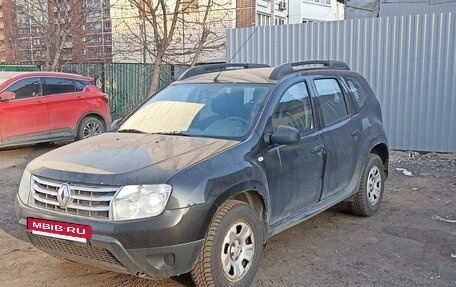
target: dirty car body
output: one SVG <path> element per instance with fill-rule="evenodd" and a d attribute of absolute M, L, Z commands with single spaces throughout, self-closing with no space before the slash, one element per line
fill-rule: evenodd
<path fill-rule="evenodd" d="M 197 286 L 205 279 L 198 278 L 198 263 L 208 240 L 218 240 L 208 231 L 223 227 L 223 219 L 218 227 L 217 216 L 222 212 L 225 217 L 234 216 L 223 208 L 230 201 L 230 207 L 251 210 L 260 224 L 254 227 L 248 219 L 239 228 L 244 228 L 252 234 L 241 246 L 250 245 L 255 255 L 246 256 L 241 265 L 237 265 L 238 257 L 245 250 L 237 248 L 238 241 L 229 243 L 230 257 L 221 259 L 230 262 L 221 274 L 222 282 L 248 286 L 262 249 L 253 246 L 254 242 L 265 244 L 268 238 L 309 218 L 344 200 L 353 201 L 362 186 L 372 186 L 376 177 L 377 188 L 367 192 L 368 199 L 377 209 L 383 190 L 383 181 L 387 176 L 388 150 L 379 104 L 368 84 L 359 74 L 325 61 L 322 67 L 299 68 L 297 64 L 275 68 L 250 68 L 231 70 L 225 68 L 215 72 L 199 67 L 195 74 L 184 76 L 144 102 L 112 132 L 59 148 L 32 161 L 25 170 L 17 196 L 17 212 L 19 221 L 33 244 L 47 253 L 115 271 L 157 278 L 179 275 L 190 271 Z M 52 231 L 40 233 L 26 226 L 31 218 L 91 227 L 91 236 L 81 242 L 66 238 L 57 238 Z M 362 175 L 372 156 L 381 159 L 380 168 L 367 170 L 365 185 Z M 62 206 L 60 198 L 67 187 L 70 203 Z M 220 240 L 226 242 L 228 235 Z M 244 222 L 241 216 L 237 222 Z"/>

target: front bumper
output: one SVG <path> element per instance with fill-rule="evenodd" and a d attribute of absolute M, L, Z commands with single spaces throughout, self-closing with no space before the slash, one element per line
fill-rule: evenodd
<path fill-rule="evenodd" d="M 74 261 L 92 265 L 109 270 L 157 279 L 183 274 L 192 270 L 202 247 L 203 240 L 197 229 L 199 215 L 203 216 L 206 206 L 200 206 L 182 209 L 168 210 L 163 214 L 155 218 L 125 222 L 98 221 L 85 218 L 53 213 L 45 210 L 37 209 L 26 206 L 16 197 L 16 206 L 19 222 L 33 245 L 49 254 Z M 88 225 L 92 226 L 92 239 L 86 243 L 82 243 L 33 234 L 27 228 L 27 217 L 38 218 L 71 223 Z M 188 230 L 191 226 L 195 227 L 193 233 Z"/>

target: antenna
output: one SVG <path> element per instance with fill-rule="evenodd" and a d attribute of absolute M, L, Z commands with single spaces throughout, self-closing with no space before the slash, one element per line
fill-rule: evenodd
<path fill-rule="evenodd" d="M 231 62 L 234 58 L 241 50 L 252 37 L 256 32 L 259 26 L 256 26 L 253 31 L 246 40 L 241 46 L 234 54 L 225 65 L 225 71 L 226 69 L 226 65 L 231 63 Z M 217 83 L 218 81 L 219 83 L 218 78 L 223 71 L 222 69 L 216 76 L 213 81 Z"/>

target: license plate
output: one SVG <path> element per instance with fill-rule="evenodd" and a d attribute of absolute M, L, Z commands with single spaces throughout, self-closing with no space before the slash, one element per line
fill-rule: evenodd
<path fill-rule="evenodd" d="M 29 230 L 34 234 L 63 239 L 85 243 L 92 238 L 92 230 L 91 226 L 69 223 L 48 220 L 33 218 L 27 218 L 27 229 Z"/>

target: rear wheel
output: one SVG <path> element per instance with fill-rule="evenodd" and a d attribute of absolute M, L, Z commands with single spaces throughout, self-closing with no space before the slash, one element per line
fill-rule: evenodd
<path fill-rule="evenodd" d="M 349 203 L 349 208 L 355 215 L 364 216 L 373 216 L 379 208 L 383 196 L 385 176 L 384 171 L 383 163 L 379 156 L 375 154 L 369 154 L 368 159 L 363 171 L 358 192 L 354 196 L 354 200 Z"/>
<path fill-rule="evenodd" d="M 76 137 L 76 140 L 80 140 L 88 138 L 102 133 L 106 131 L 106 130 L 105 126 L 102 121 L 97 118 L 88 116 L 90 117 L 85 117 L 80 123 L 78 129 Z"/>
<path fill-rule="evenodd" d="M 233 286 L 250 286 L 256 273 L 263 252 L 262 239 L 261 224 L 253 208 L 241 201 L 233 200 L 229 200 L 220 207 L 217 213 L 212 221 L 201 252 L 194 269 L 190 272 L 196 287 Z"/>

